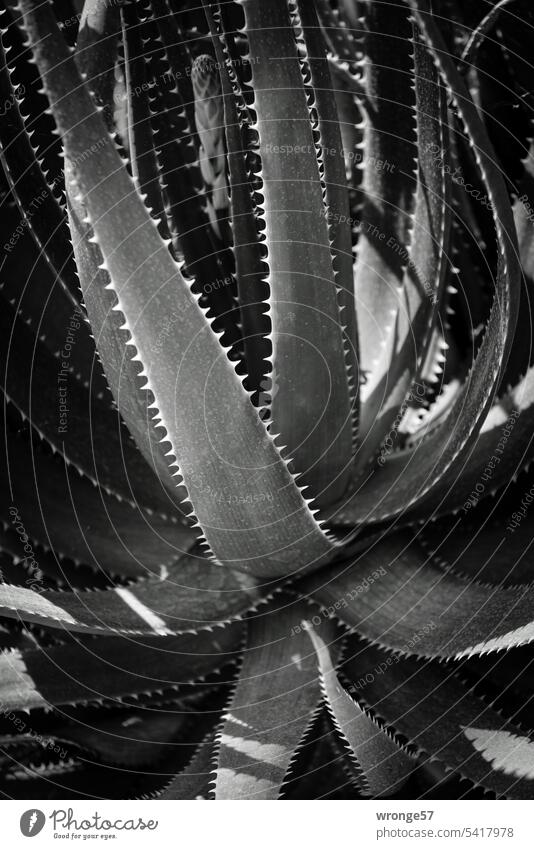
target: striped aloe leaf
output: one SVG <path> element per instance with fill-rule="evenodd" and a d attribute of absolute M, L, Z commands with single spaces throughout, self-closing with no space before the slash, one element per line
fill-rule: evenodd
<path fill-rule="evenodd" d="M 532 796 L 532 714 L 527 677 L 534 635 L 532 572 L 530 567 L 534 406 L 532 335 L 534 203 L 530 45 L 511 2 L 494 3 L 481 14 L 446 0 L 438 17 L 425 0 L 339 2 L 304 0 L 104 3 L 86 0 L 80 15 L 55 0 L 8 0 L 1 15 L 0 151 L 5 181 L 4 257 L 0 269 L 3 438 L 0 541 L 0 791 L 23 798 L 51 793 L 174 799 L 380 798 L 434 793 L 437 775 L 450 796 L 464 795 L 466 781 L 499 798 Z"/>

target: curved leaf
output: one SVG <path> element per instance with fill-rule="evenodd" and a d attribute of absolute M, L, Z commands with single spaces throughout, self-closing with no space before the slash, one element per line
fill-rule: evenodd
<path fill-rule="evenodd" d="M 36 591 L 23 587 L 0 584 L 0 611 L 3 616 L 75 632 L 85 632 L 97 634 L 140 634 L 164 636 L 210 628 L 242 615 L 261 601 L 269 591 L 262 592 L 251 578 L 241 573 L 233 573 L 198 557 L 189 556 L 174 563 L 169 575 L 163 574 L 160 580 L 152 579 L 129 586 L 100 591 Z"/>
<path fill-rule="evenodd" d="M 265 278 L 267 269 L 262 257 L 261 235 L 259 230 L 249 161 L 250 153 L 247 144 L 249 140 L 248 111 L 233 63 L 228 36 L 224 29 L 221 16 L 214 15 L 208 0 L 203 0 L 203 6 L 209 25 L 220 74 L 224 108 L 224 120 L 227 154 L 233 244 L 239 305 L 242 324 L 248 387 L 258 393 L 257 399 L 261 404 L 262 398 L 259 394 L 267 384 L 266 373 L 268 369 L 267 358 L 271 349 L 267 338 L 270 326 L 266 313 L 269 290 Z"/>
<path fill-rule="evenodd" d="M 243 661 L 234 693 L 219 736 L 215 788 L 215 799 L 276 799 L 291 763 L 294 752 L 300 743 L 321 698 L 314 653 L 301 623 L 307 612 L 306 605 L 293 602 L 284 607 L 272 604 L 250 619 L 248 626 L 248 637 Z"/>
<path fill-rule="evenodd" d="M 30 229 L 52 270 L 71 312 L 78 305 L 79 297 L 72 261 L 72 256 L 65 216 L 47 180 L 34 151 L 19 108 L 20 101 L 12 85 L 7 58 L 3 46 L 3 39 L 0 39 L 0 98 L 4 104 L 10 104 L 11 108 L 4 110 L 1 128 L 1 150 L 0 157 L 13 194 Z"/>
<path fill-rule="evenodd" d="M 360 647 L 344 665 L 343 675 L 349 681 L 356 698 L 364 700 L 385 723 L 392 732 L 400 734 L 431 760 L 439 760 L 462 775 L 502 797 L 530 799 L 534 788 L 531 751 L 532 740 L 519 729 L 479 699 L 463 685 L 457 676 L 436 662 L 424 662 L 389 654 L 376 647 Z"/>
<path fill-rule="evenodd" d="M 186 768 L 174 778 L 157 797 L 161 799 L 176 800 L 190 800 L 208 797 L 210 778 L 213 774 L 214 764 L 213 750 L 215 741 L 210 737 L 202 743 Z"/>
<path fill-rule="evenodd" d="M 338 296 L 341 322 L 345 327 L 345 355 L 347 364 L 351 406 L 356 436 L 359 413 L 359 403 L 358 344 L 353 269 L 351 218 L 349 195 L 346 178 L 344 149 L 336 98 L 332 96 L 334 85 L 327 58 L 324 40 L 321 34 L 318 17 L 313 3 L 299 1 L 296 24 L 302 26 L 301 59 L 310 76 L 309 84 L 313 98 L 313 110 L 317 117 L 317 127 L 322 148 L 320 163 L 323 174 L 326 211 L 333 257 L 336 284 L 339 288 Z"/>
<path fill-rule="evenodd" d="M 415 75 L 414 52 L 405 48 L 413 36 L 413 25 L 405 3 L 396 0 L 389 4 L 373 3 L 367 4 L 362 42 L 363 56 L 363 80 L 366 97 L 363 113 L 362 186 L 363 200 L 354 273 L 358 330 L 361 344 L 360 368 L 366 377 L 362 392 L 360 465 L 365 464 L 381 443 L 389 428 L 376 421 L 382 406 L 387 409 L 387 398 L 396 387 L 396 380 L 389 384 L 388 367 L 394 365 L 396 316 L 402 305 L 402 287 L 412 235 L 417 185 L 416 157 L 417 153 Z"/>
<path fill-rule="evenodd" d="M 145 577 L 160 572 L 162 565 L 191 548 L 196 538 L 195 531 L 167 517 L 136 507 L 108 495 L 66 464 L 60 455 L 53 456 L 45 452 L 39 440 L 30 442 L 9 433 L 5 450 L 0 458 L 0 516 L 7 520 L 9 510 L 16 510 L 28 536 L 62 558 L 66 557 L 110 574 Z"/>
<path fill-rule="evenodd" d="M 138 411 L 147 411 L 146 396 L 152 397 L 153 423 L 163 431 L 160 439 L 168 445 L 169 476 L 182 474 L 199 523 L 217 560 L 263 575 L 280 575 L 314 565 L 336 547 L 318 526 L 278 451 L 247 396 L 238 377 L 140 199 L 79 76 L 49 8 L 24 0 L 22 5 L 25 27 L 60 131 L 77 188 L 70 184 L 70 193 L 80 192 L 112 281 L 98 295 L 105 308 L 122 312 L 129 340 L 147 383 L 133 394 Z M 153 350 L 164 317 L 172 318 L 175 329 L 160 352 Z M 105 367 L 121 411 L 124 402 L 104 354 Z M 99 151 L 93 159 L 80 158 L 84 151 Z"/>
<path fill-rule="evenodd" d="M 413 770 L 414 765 L 409 758 L 383 730 L 359 706 L 342 687 L 333 667 L 327 646 L 310 625 L 307 630 L 316 651 L 321 678 L 321 683 L 327 706 L 336 727 L 350 754 L 356 761 L 363 774 L 363 794 L 375 797 L 391 795 L 398 791 Z"/>
<path fill-rule="evenodd" d="M 0 318 L 0 362 L 3 368 L 3 391 L 25 419 L 29 419 L 34 429 L 49 445 L 53 451 L 61 452 L 67 464 L 72 465 L 105 491 L 131 503 L 141 503 L 144 507 L 174 513 L 174 506 L 125 430 L 117 411 L 97 403 L 88 390 L 68 373 L 65 360 L 58 362 L 34 336 L 22 320 L 14 316 L 9 307 L 3 306 Z M 76 336 L 82 325 L 82 315 L 78 313 L 71 318 L 70 329 L 75 341 L 69 344 L 69 348 L 77 344 Z M 50 391 L 43 391 L 43 387 L 51 387 Z"/>
<path fill-rule="evenodd" d="M 302 479 L 321 505 L 341 497 L 346 488 L 351 460 L 352 432 L 351 406 L 331 249 L 316 149 L 295 38 L 285 0 L 272 1 L 268 7 L 257 0 L 246 0 L 242 5 L 249 52 L 254 58 L 251 69 L 261 168 L 265 244 L 269 269 L 271 336 L 274 389 L 271 393 L 271 432 L 278 434 Z M 272 63 L 272 55 L 279 56 L 279 61 Z"/>
<path fill-rule="evenodd" d="M 387 537 L 364 554 L 352 565 L 330 568 L 303 581 L 303 589 L 345 623 L 367 639 L 395 650 L 427 657 L 452 658 L 506 649 L 529 643 L 534 637 L 534 587 L 504 588 L 479 584 L 441 569 L 417 547 L 408 533 Z"/>
<path fill-rule="evenodd" d="M 64 645 L 28 650 L 13 650 L 0 655 L 0 696 L 3 711 L 18 711 L 70 704 L 83 704 L 105 700 L 119 701 L 122 697 L 180 688 L 187 683 L 197 680 L 236 658 L 241 645 L 243 626 L 238 622 L 214 633 L 205 632 L 177 637 L 147 637 L 143 638 L 103 637 L 84 642 L 70 641 Z"/>
<path fill-rule="evenodd" d="M 519 300 L 520 274 L 515 226 L 507 191 L 484 126 L 479 115 L 430 15 L 419 11 L 419 4 L 410 0 L 410 5 L 415 8 L 423 37 L 439 70 L 442 79 L 464 125 L 491 204 L 498 245 L 498 252 L 494 299 L 482 342 L 479 348 L 472 370 L 439 427 L 413 450 L 388 455 L 383 466 L 364 482 L 349 500 L 332 513 L 337 523 L 346 524 L 382 520 L 406 511 L 430 493 L 438 498 L 465 463 L 479 431 L 491 408 L 501 372 L 507 361 L 513 338 Z"/>

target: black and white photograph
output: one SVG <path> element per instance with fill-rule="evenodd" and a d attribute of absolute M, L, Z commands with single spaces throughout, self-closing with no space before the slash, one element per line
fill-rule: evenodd
<path fill-rule="evenodd" d="M 122 840 L 122 846 L 272 847 L 296 828 L 309 846 L 337 840 L 356 846 L 530 846 L 528 812 L 534 797 L 534 249 L 534 5 L 521 0 L 2 0 L 0 15 L 0 388 L 0 809 L 8 846 L 57 845 L 57 840 Z M 195 801 L 240 803 L 202 809 Z M 269 808 L 241 802 L 298 802 Z"/>

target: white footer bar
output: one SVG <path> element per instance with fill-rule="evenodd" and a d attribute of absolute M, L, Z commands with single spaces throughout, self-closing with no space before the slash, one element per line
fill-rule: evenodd
<path fill-rule="evenodd" d="M 497 846 L 501 849 L 534 848 L 533 805 L 532 801 L 377 801 L 310 801 L 273 803 L 257 801 L 230 802 L 116 801 L 42 801 L 31 803 L 23 801 L 4 801 L 0 803 L 1 845 L 9 848 L 30 845 L 36 849 L 69 844 L 87 845 L 165 849 L 265 849 L 332 849 L 366 849 L 370 847 L 400 847 L 420 848 Z"/>

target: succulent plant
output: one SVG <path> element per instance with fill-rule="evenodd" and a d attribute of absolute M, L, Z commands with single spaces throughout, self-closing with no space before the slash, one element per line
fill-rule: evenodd
<path fill-rule="evenodd" d="M 2 19 L 2 160 L 6 177 L 1 291 L 3 416 L 0 623 L 1 792 L 16 797 L 292 798 L 481 795 L 532 798 L 534 782 L 530 665 L 533 661 L 534 595 L 529 557 L 534 380 L 531 361 L 534 197 L 530 123 L 532 98 L 529 40 L 534 14 L 523 3 L 429 3 L 425 0 L 243 0 L 199 5 L 168 0 L 86 0 L 80 15 L 68 3 L 7 0 Z"/>

